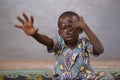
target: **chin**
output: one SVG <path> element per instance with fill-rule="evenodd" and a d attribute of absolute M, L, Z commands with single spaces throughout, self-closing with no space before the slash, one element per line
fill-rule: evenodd
<path fill-rule="evenodd" d="M 72 44 L 76 41 L 72 40 L 66 40 L 66 43 L 71 44 Z"/>

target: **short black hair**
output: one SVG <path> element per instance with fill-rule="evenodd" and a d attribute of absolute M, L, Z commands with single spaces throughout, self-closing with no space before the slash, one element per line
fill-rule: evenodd
<path fill-rule="evenodd" d="M 76 19 L 79 20 L 80 20 L 80 18 L 78 14 L 72 11 L 67 11 L 63 13 L 62 13 L 58 19 L 58 27 L 60 27 L 60 19 L 65 17 L 68 16 L 76 16 Z"/>

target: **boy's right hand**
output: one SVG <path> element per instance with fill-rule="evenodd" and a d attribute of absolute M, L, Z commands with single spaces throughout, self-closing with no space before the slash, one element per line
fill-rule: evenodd
<path fill-rule="evenodd" d="M 28 16 L 24 13 L 22 14 L 24 18 L 25 19 L 23 19 L 18 16 L 17 15 L 17 19 L 23 24 L 21 25 L 15 25 L 15 27 L 16 27 L 23 30 L 28 36 L 32 36 L 36 34 L 38 31 L 38 29 L 35 29 L 33 25 L 34 21 L 33 16 L 31 16 L 29 20 Z"/>

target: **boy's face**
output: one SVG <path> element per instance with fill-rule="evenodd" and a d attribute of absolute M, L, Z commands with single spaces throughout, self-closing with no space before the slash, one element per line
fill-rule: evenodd
<path fill-rule="evenodd" d="M 77 27 L 72 25 L 71 24 L 69 20 L 78 20 L 74 17 L 76 16 L 69 17 L 69 16 L 65 17 L 64 17 L 60 19 L 59 30 L 59 35 L 64 39 L 67 44 L 73 44 L 77 42 L 79 35 L 79 30 L 75 28 Z"/>

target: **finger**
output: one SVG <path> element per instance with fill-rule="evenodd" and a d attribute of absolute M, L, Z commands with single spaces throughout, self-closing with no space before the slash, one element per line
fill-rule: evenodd
<path fill-rule="evenodd" d="M 35 31 L 35 33 L 37 33 L 39 29 L 40 28 L 36 28 Z"/>
<path fill-rule="evenodd" d="M 22 19 L 18 16 L 17 15 L 17 19 L 23 24 L 24 24 L 24 20 Z"/>
<path fill-rule="evenodd" d="M 24 16 L 26 22 L 29 22 L 29 19 L 27 15 L 23 12 L 23 16 Z"/>
<path fill-rule="evenodd" d="M 83 18 L 83 16 L 80 16 L 80 21 L 84 21 Z"/>
<path fill-rule="evenodd" d="M 72 26 L 69 30 L 71 33 L 75 32 L 77 28 Z"/>
<path fill-rule="evenodd" d="M 67 20 L 65 25 L 68 26 L 72 26 L 73 24 L 72 20 L 68 18 L 65 20 Z"/>
<path fill-rule="evenodd" d="M 19 25 L 15 25 L 16 28 L 23 29 L 23 27 Z"/>
<path fill-rule="evenodd" d="M 30 19 L 33 26 L 34 20 L 33 16 L 32 15 L 30 18 Z"/>
<path fill-rule="evenodd" d="M 67 21 L 71 23 L 73 22 L 73 20 L 68 18 Z"/>

